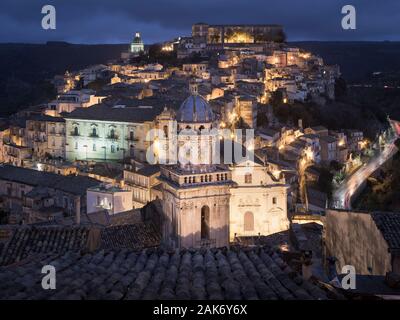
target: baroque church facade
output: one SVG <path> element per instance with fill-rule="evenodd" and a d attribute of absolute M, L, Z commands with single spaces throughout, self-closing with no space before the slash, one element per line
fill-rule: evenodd
<path fill-rule="evenodd" d="M 163 183 L 163 207 L 164 217 L 163 236 L 165 243 L 175 247 L 215 247 L 228 246 L 237 236 L 248 236 L 267 235 L 289 229 L 287 214 L 287 186 L 281 174 L 273 175 L 269 170 L 268 165 L 255 156 L 241 159 L 228 164 L 221 162 L 212 161 L 217 153 L 221 152 L 220 145 L 224 143 L 224 138 L 215 135 L 215 129 L 219 129 L 218 121 L 206 99 L 198 94 L 196 84 L 191 84 L 191 94 L 182 104 L 176 115 L 165 110 L 161 116 L 160 127 L 167 137 L 161 147 L 167 149 L 168 142 L 166 114 L 176 119 L 178 136 L 177 141 L 177 163 L 173 164 L 162 165 L 160 179 Z"/>

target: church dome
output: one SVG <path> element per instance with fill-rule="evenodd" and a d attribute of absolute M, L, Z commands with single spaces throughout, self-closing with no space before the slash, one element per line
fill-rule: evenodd
<path fill-rule="evenodd" d="M 196 89 L 190 91 L 193 93 L 182 103 L 179 110 L 177 114 L 177 121 L 185 123 L 206 123 L 211 122 L 215 120 L 214 114 L 211 108 L 206 99 L 198 94 Z"/>

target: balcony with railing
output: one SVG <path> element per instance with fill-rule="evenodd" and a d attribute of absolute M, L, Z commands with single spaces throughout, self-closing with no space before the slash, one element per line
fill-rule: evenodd
<path fill-rule="evenodd" d="M 114 140 L 118 140 L 119 138 L 119 136 L 115 134 L 109 134 L 108 136 L 107 134 L 107 139 Z"/>
<path fill-rule="evenodd" d="M 139 138 L 138 137 L 128 136 L 124 139 L 128 140 L 126 141 L 137 142 L 139 141 Z"/>

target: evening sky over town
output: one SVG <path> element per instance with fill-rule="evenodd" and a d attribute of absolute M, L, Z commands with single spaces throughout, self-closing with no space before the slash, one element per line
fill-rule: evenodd
<path fill-rule="evenodd" d="M 40 43 L 52 40 L 68 41 L 74 43 L 125 43 L 130 41 L 135 31 L 141 31 L 144 42 L 151 43 L 171 39 L 178 36 L 190 35 L 192 23 L 205 22 L 211 24 L 283 24 L 289 41 L 306 40 L 393 40 L 400 40 L 400 0 L 394 0 L 278 0 L 203 0 L 199 1 L 189 0 L 112 0 L 0 0 L 0 42 L 21 42 Z M 357 13 L 357 30 L 343 30 L 341 26 L 342 13 L 341 8 L 348 3 L 356 7 Z M 42 30 L 41 25 L 42 16 L 41 8 L 47 4 L 55 5 L 56 11 L 56 30 Z"/>

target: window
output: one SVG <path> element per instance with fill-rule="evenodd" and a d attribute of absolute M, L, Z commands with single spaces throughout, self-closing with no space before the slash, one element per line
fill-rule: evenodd
<path fill-rule="evenodd" d="M 210 229 L 209 231 L 210 221 L 210 210 L 208 206 L 203 206 L 201 209 L 201 239 L 203 240 L 205 239 L 209 239 L 210 235 Z"/>
<path fill-rule="evenodd" d="M 244 231 L 254 231 L 254 216 L 252 212 L 246 212 L 244 215 Z"/>
<path fill-rule="evenodd" d="M 252 174 L 248 173 L 246 173 L 245 176 L 245 183 L 247 184 L 251 184 L 252 182 Z"/>
<path fill-rule="evenodd" d="M 79 130 L 77 126 L 74 127 L 73 135 L 78 136 L 79 134 Z"/>
<path fill-rule="evenodd" d="M 78 142 L 75 142 L 75 148 L 77 151 L 78 147 Z"/>
<path fill-rule="evenodd" d="M 115 137 L 115 129 L 113 128 L 111 128 L 110 133 L 110 138 L 114 139 Z"/>
<path fill-rule="evenodd" d="M 111 153 L 115 153 L 115 146 L 113 145 L 111 145 Z"/>
<path fill-rule="evenodd" d="M 275 197 L 273 197 L 272 200 L 273 205 L 276 205 L 277 203 L 277 198 Z"/>
<path fill-rule="evenodd" d="M 92 151 L 96 151 L 96 144 L 93 144 L 92 149 Z"/>
<path fill-rule="evenodd" d="M 130 131 L 129 135 L 130 134 L 129 138 L 131 141 L 134 140 L 134 132 L 133 131 Z"/>
<path fill-rule="evenodd" d="M 92 129 L 92 135 L 91 133 L 92 137 L 97 137 L 97 130 L 94 126 Z"/>

